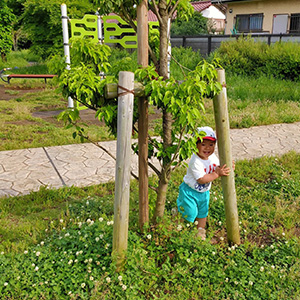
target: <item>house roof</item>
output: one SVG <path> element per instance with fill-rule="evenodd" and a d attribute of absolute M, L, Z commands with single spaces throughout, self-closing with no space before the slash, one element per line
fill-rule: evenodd
<path fill-rule="evenodd" d="M 214 4 L 223 4 L 235 2 L 240 2 L 249 1 L 253 1 L 251 0 L 211 0 L 211 3 Z"/>

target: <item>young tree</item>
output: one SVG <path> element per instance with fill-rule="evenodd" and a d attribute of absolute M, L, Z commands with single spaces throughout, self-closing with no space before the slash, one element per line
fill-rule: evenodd
<path fill-rule="evenodd" d="M 2 60 L 4 60 L 7 54 L 11 51 L 13 43 L 12 28 L 12 24 L 15 18 L 15 17 L 12 11 L 7 5 L 6 0 L 0 0 L 0 52 Z"/>
<path fill-rule="evenodd" d="M 149 138 L 149 153 L 157 157 L 161 163 L 161 171 L 152 166 L 159 178 L 158 186 L 154 188 L 157 193 L 156 209 L 153 216 L 155 221 L 159 218 L 163 217 L 164 213 L 168 183 L 172 172 L 181 162 L 189 157 L 195 149 L 197 134 L 193 137 L 189 138 L 203 115 L 203 98 L 212 97 L 220 91 L 221 87 L 216 81 L 216 67 L 204 61 L 197 66 L 195 70 L 186 75 L 184 82 L 180 84 L 172 77 L 168 79 L 167 57 L 168 45 L 168 21 L 176 10 L 178 15 L 191 15 L 193 9 L 188 0 L 160 0 L 148 1 L 149 8 L 154 12 L 159 21 L 159 49 L 148 49 L 153 64 L 149 68 L 137 70 L 136 77 L 143 85 L 150 102 L 162 111 L 162 122 L 161 141 Z M 71 71 L 64 70 L 61 74 L 61 86 L 66 96 L 70 96 L 74 99 L 92 109 L 97 110 L 97 116 L 105 121 L 110 127 L 112 132 L 116 132 L 115 127 L 117 99 L 109 100 L 104 98 L 104 87 L 106 83 L 114 80 L 110 78 L 101 81 L 98 75 L 101 69 L 107 73 L 109 67 L 107 55 L 109 50 L 104 45 L 93 45 L 87 41 L 73 40 L 71 51 Z M 118 0 L 97 0 L 93 1 L 100 7 L 100 14 L 117 13 L 135 29 L 136 7 L 140 2 L 133 0 L 122 1 Z M 75 109 L 65 116 L 73 123 L 79 114 Z M 84 136 L 82 127 L 77 127 L 78 133 Z M 139 118 L 135 111 L 134 116 L 134 122 Z M 121 62 L 124 71 L 126 65 Z"/>

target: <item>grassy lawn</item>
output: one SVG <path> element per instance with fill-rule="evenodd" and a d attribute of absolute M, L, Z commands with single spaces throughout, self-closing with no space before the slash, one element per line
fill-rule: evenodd
<path fill-rule="evenodd" d="M 257 299 L 299 299 L 300 289 L 300 263 L 299 259 L 300 243 L 299 230 L 300 210 L 300 154 L 290 153 L 281 157 L 255 159 L 250 161 L 238 161 L 236 165 L 236 181 L 241 239 L 242 244 L 229 246 L 226 242 L 225 215 L 220 180 L 213 184 L 209 219 L 208 238 L 205 242 L 195 239 L 196 230 L 193 225 L 186 224 L 172 214 L 172 209 L 176 206 L 177 190 L 186 169 L 179 169 L 172 177 L 167 197 L 166 216 L 158 228 L 148 227 L 141 233 L 138 228 L 138 184 L 133 180 L 131 184 L 129 240 L 126 265 L 122 272 L 116 273 L 110 254 L 112 249 L 112 230 L 114 191 L 114 184 L 94 186 L 81 189 L 73 187 L 54 190 L 43 189 L 25 196 L 0 199 L 0 254 L 0 288 L 1 299 L 76 299 Z M 150 193 L 150 205 L 151 213 L 154 206 L 154 194 Z"/>
<path fill-rule="evenodd" d="M 55 190 L 43 188 L 28 195 L 0 199 L 0 294 L 0 299 L 7 300 L 32 299 L 138 299 L 187 299 L 191 300 L 206 299 L 216 300 L 247 299 L 283 299 L 300 300 L 300 154 L 292 152 L 280 157 L 266 157 L 236 162 L 235 178 L 238 203 L 241 245 L 227 245 L 224 206 L 220 179 L 213 184 L 211 195 L 208 234 L 207 241 L 195 239 L 196 229 L 194 225 L 185 223 L 174 213 L 179 186 L 186 171 L 183 166 L 173 174 L 168 189 L 165 217 L 158 226 L 146 226 L 143 232 L 138 228 L 138 185 L 136 181 L 131 181 L 128 247 L 124 269 L 118 273 L 111 255 L 112 249 L 114 197 L 114 183 L 83 188 L 67 187 Z M 14 99 L 0 101 L 0 150 L 18 149 L 28 147 L 39 147 L 78 143 L 72 136 L 73 129 L 67 129 L 55 117 L 45 118 L 35 117 L 34 113 L 44 111 L 59 111 L 65 108 L 66 102 L 50 83 L 45 86 L 41 81 L 14 81 L 5 87 L 5 93 Z M 254 78 L 227 75 L 228 101 L 231 128 L 243 128 L 269 124 L 300 121 L 299 84 L 264 77 Z M 88 120 L 90 138 L 98 141 L 112 139 L 105 126 Z M 158 112 L 150 107 L 151 134 L 155 135 L 162 124 Z M 206 115 L 202 125 L 214 126 L 212 101 L 205 101 Z M 156 197 L 153 191 L 149 190 L 150 217 L 153 213 Z M 23 94 L 19 88 L 36 89 L 34 93 Z M 157 178 L 150 178 L 150 182 L 155 182 Z"/>
<path fill-rule="evenodd" d="M 39 111 L 51 111 L 62 110 L 66 108 L 67 101 L 63 99 L 61 95 L 57 93 L 54 87 L 51 88 L 51 83 L 45 87 L 44 83 L 33 83 L 23 79 L 22 81 L 13 83 L 7 87 L 6 93 L 13 93 L 14 99 L 7 101 L 0 101 L 0 150 L 5 150 L 20 149 L 30 147 L 52 146 L 79 143 L 79 138 L 73 139 L 72 135 L 73 129 L 65 129 L 63 121 L 58 121 L 56 116 L 46 119 L 39 117 L 35 117 L 33 113 Z M 290 123 L 300 121 L 300 104 L 298 100 L 300 96 L 300 86 L 291 82 L 263 77 L 257 79 L 238 76 L 228 76 L 227 80 L 228 94 L 228 103 L 231 128 L 247 128 L 254 126 L 282 123 Z M 115 138 L 110 135 L 106 126 L 94 119 L 86 121 L 83 118 L 83 122 L 87 124 L 86 130 L 92 140 L 97 141 L 109 140 Z M 161 118 L 159 113 L 150 107 L 149 115 L 150 119 L 150 134 L 157 135 L 161 126 Z M 208 125 L 214 127 L 214 120 L 213 109 L 211 100 L 205 101 L 206 113 L 201 125 Z M 41 88 L 44 90 L 22 95 L 13 88 L 18 87 L 28 88 L 28 83 L 31 88 Z"/>

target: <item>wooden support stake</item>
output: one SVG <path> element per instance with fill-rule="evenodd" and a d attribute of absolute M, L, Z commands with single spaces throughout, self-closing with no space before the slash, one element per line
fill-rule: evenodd
<path fill-rule="evenodd" d="M 139 109 L 138 132 L 138 138 L 139 160 L 139 226 L 142 231 L 144 224 L 149 222 L 149 211 L 148 188 L 148 122 L 148 99 L 145 97 L 140 97 L 138 111 Z M 137 8 L 137 28 L 138 50 L 138 64 L 144 67 L 148 66 L 148 0 L 142 0 Z"/>
<path fill-rule="evenodd" d="M 232 158 L 230 140 L 230 131 L 228 111 L 227 104 L 227 96 L 225 76 L 225 71 L 221 69 L 218 69 L 218 80 L 222 85 L 222 90 L 220 94 L 214 98 L 213 105 L 214 103 L 214 112 L 216 125 L 216 129 L 218 141 L 218 149 L 220 161 L 221 166 L 225 164 L 231 168 L 232 166 Z M 240 244 L 240 238 L 238 218 L 237 203 L 235 187 L 234 175 L 234 171 L 231 171 L 229 176 L 222 176 L 221 179 L 223 191 L 224 200 L 225 204 L 225 209 L 227 232 L 227 236 L 229 244 Z"/>
<path fill-rule="evenodd" d="M 118 99 L 117 137 L 116 169 L 115 170 L 115 191 L 114 214 L 113 243 L 113 254 L 116 258 L 117 262 L 117 270 L 119 271 L 122 267 L 125 257 L 125 253 L 127 249 L 128 237 L 129 206 L 130 178 L 131 156 L 131 139 L 132 131 L 133 109 L 133 101 L 134 97 L 133 93 L 127 92 L 125 91 L 127 90 L 132 91 L 134 86 L 134 74 L 131 72 L 119 72 L 119 86 L 118 93 L 121 94 Z M 126 90 L 124 90 L 120 87 L 124 87 Z"/>

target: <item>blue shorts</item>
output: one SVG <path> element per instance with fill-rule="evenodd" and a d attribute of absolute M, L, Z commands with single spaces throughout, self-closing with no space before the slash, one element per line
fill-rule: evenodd
<path fill-rule="evenodd" d="M 199 192 L 193 189 L 183 182 L 179 188 L 179 194 L 177 200 L 177 204 L 179 213 L 181 213 L 183 218 L 190 222 L 194 222 L 196 218 L 206 218 L 208 214 L 209 203 L 210 195 L 210 191 L 203 192 Z"/>

